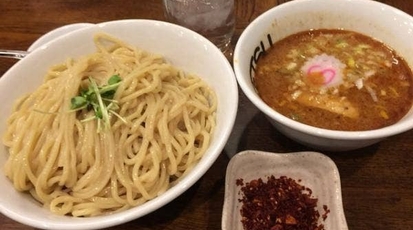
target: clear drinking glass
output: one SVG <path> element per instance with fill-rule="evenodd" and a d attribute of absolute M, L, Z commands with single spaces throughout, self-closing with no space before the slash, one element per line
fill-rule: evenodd
<path fill-rule="evenodd" d="M 226 55 L 232 55 L 230 44 L 234 31 L 235 27 L 234 0 L 163 0 L 164 10 L 166 19 L 171 22 L 185 27 L 195 31 L 207 38 L 217 46 Z"/>

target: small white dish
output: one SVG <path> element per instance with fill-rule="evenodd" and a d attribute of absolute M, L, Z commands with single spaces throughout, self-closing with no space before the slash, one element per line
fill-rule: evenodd
<path fill-rule="evenodd" d="M 76 30 L 92 26 L 93 25 L 95 25 L 91 23 L 73 23 L 75 24 L 70 24 L 59 27 L 52 30 L 43 35 L 33 43 L 32 44 L 28 49 L 29 52 L 33 52 L 32 51 L 41 47 L 51 41 L 59 37 Z"/>
<path fill-rule="evenodd" d="M 243 179 L 244 184 L 254 179 L 262 178 L 265 183 L 268 177 L 272 175 L 276 178 L 282 176 L 286 176 L 295 180 L 300 184 L 312 190 L 312 196 L 318 199 L 317 206 L 320 215 L 324 214 L 323 205 L 327 205 L 330 211 L 327 215 L 326 221 L 319 222 L 324 225 L 325 229 L 344 230 L 348 229 L 343 209 L 341 193 L 340 176 L 337 168 L 334 162 L 328 157 L 320 153 L 312 152 L 276 153 L 257 151 L 245 151 L 237 154 L 231 159 L 228 165 L 226 173 L 225 196 L 222 219 L 222 230 L 243 229 L 240 211 L 242 205 L 239 201 L 242 197 L 241 190 L 241 186 L 237 186 L 236 181 L 239 179 Z"/>

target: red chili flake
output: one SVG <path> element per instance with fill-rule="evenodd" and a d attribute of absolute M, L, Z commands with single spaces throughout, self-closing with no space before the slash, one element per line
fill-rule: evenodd
<path fill-rule="evenodd" d="M 328 213 L 330 213 L 330 208 L 329 210 L 327 205 L 323 205 L 323 208 L 324 212 L 322 216 L 323 221 L 325 221 L 325 220 L 327 217 Z"/>
<path fill-rule="evenodd" d="M 293 179 L 283 176 L 277 179 L 273 176 L 270 176 L 265 184 L 261 178 L 252 180 L 244 185 L 243 179 L 236 179 L 236 185 L 241 186 L 242 198 L 238 201 L 243 203 L 240 212 L 242 217 L 241 221 L 245 230 L 324 230 L 324 224 L 318 224 L 320 215 L 316 208 L 318 199 L 312 197 L 312 190 L 301 185 Z M 322 216 L 323 222 L 327 217 L 327 215 L 330 211 L 326 205 L 322 205 L 325 212 Z"/>

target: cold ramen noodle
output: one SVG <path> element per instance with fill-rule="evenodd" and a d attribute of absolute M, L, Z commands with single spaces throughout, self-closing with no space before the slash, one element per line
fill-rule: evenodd
<path fill-rule="evenodd" d="M 361 34 L 350 31 L 340 30 L 327 30 L 321 29 L 302 32 L 289 36 L 273 44 L 257 62 L 255 75 L 254 84 L 261 98 L 270 106 L 282 114 L 297 121 L 317 127 L 336 130 L 370 130 L 388 126 L 398 121 L 408 112 L 412 105 L 413 95 L 412 72 L 404 60 L 383 43 Z"/>
<path fill-rule="evenodd" d="M 69 59 L 64 63 L 51 67 L 46 76 L 43 84 L 35 91 L 17 101 L 8 122 L 7 130 L 3 137 L 3 142 L 9 149 L 9 157 L 5 166 L 5 173 L 18 191 L 26 191 L 56 214 L 88 217 L 124 210 L 139 205 L 160 195 L 176 183 L 192 169 L 203 156 L 211 140 L 211 136 L 214 130 L 217 102 L 215 93 L 198 77 L 184 72 L 165 62 L 163 58 L 135 48 L 107 34 L 97 34 L 94 39 L 97 51 L 89 55 L 76 59 Z"/>

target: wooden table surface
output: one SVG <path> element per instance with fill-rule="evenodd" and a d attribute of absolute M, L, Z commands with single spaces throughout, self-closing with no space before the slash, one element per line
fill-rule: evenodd
<path fill-rule="evenodd" d="M 340 172 L 344 210 L 349 228 L 353 230 L 384 229 L 413 229 L 413 130 L 387 139 L 378 144 L 356 151 L 336 153 L 323 152 L 334 160 Z M 224 195 L 225 172 L 229 159 L 226 153 L 237 152 L 249 149 L 277 152 L 291 152 L 309 149 L 286 138 L 271 126 L 262 113 L 258 112 L 240 91 L 239 111 L 236 126 L 227 147 L 212 167 L 198 182 L 182 195 L 164 207 L 144 217 L 111 229 L 182 229 L 213 230 L 221 228 L 221 217 Z M 113 20 L 135 18 L 164 20 L 161 0 L 108 0 L 104 1 L 90 0 L 38 0 L 34 1 L 0 0 L 0 49 L 9 49 L 26 50 L 38 37 L 53 29 L 68 24 L 82 22 L 96 23 Z M 243 30 L 252 20 L 265 11 L 286 1 L 282 0 L 236 0 L 236 32 L 234 38 L 234 44 Z M 410 0 L 382 0 L 381 2 L 391 5 L 413 15 L 413 5 Z M 0 229 L 34 229 L 16 222 L 0 214 Z M 17 61 L 9 59 L 0 59 L 0 76 Z M 239 125 L 245 121 L 249 121 L 243 126 Z"/>

